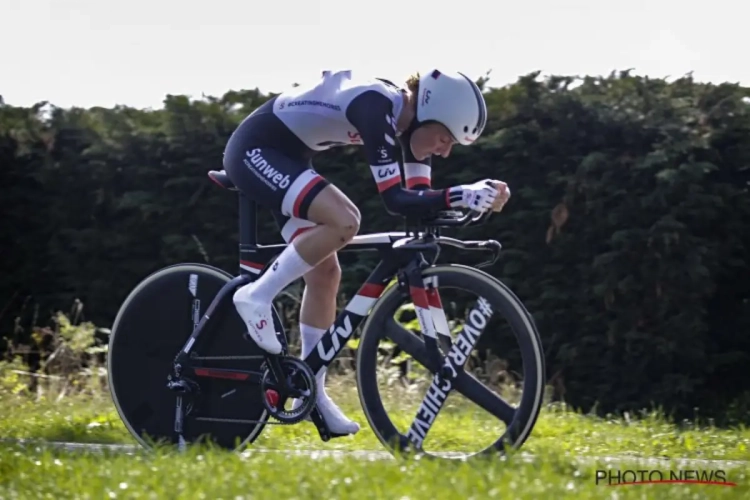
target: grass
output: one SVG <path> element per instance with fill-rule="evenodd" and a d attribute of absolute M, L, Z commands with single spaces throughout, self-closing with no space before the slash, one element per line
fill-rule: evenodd
<path fill-rule="evenodd" d="M 301 498 L 413 499 L 474 498 L 640 498 L 750 498 L 750 428 L 720 429 L 702 421 L 676 426 L 658 412 L 643 413 L 634 418 L 599 418 L 580 414 L 562 406 L 545 406 L 522 453 L 494 459 L 462 461 L 392 459 L 369 428 L 353 386 L 353 376 L 329 377 L 328 392 L 363 428 L 357 435 L 323 443 L 311 423 L 288 426 L 269 426 L 247 450 L 238 453 L 207 447 L 191 447 L 183 454 L 167 448 L 152 450 L 63 449 L 50 441 L 126 444 L 136 444 L 121 421 L 107 392 L 101 389 L 103 366 L 73 374 L 76 364 L 65 365 L 57 355 L 58 368 L 39 385 L 46 397 L 23 394 L 25 368 L 16 360 L 11 363 L 0 362 L 0 499 L 76 498 L 232 499 Z M 497 439 L 504 429 L 480 410 L 452 393 L 424 444 L 429 451 L 477 451 Z M 406 388 L 385 382 L 379 386 L 387 413 L 402 432 L 411 424 L 426 387 Z M 735 486 L 699 484 L 610 485 L 608 479 L 620 475 L 626 484 L 637 480 L 645 472 L 647 480 L 687 475 L 691 479 L 710 478 L 732 482 Z M 741 461 L 692 463 L 640 461 L 636 458 L 679 458 Z M 349 454 L 293 453 L 314 450 L 373 450 L 378 454 Z M 68 331 L 68 347 L 83 331 L 63 326 L 61 335 Z M 62 353 L 75 362 L 69 348 Z M 511 391 L 505 397 L 516 398 Z"/>
<path fill-rule="evenodd" d="M 313 459 L 279 454 L 238 454 L 206 449 L 192 449 L 181 455 L 162 450 L 151 453 L 139 452 L 131 455 L 70 452 L 45 448 L 23 448 L 17 445 L 0 445 L 0 497 L 5 498 L 79 498 L 219 499 L 314 498 L 409 499 L 457 498 L 468 499 L 503 498 L 533 499 L 546 498 L 658 498 L 748 498 L 748 472 L 729 472 L 727 480 L 738 483 L 738 487 L 678 484 L 611 486 L 596 483 L 596 466 L 577 464 L 558 454 L 549 454 L 530 462 L 510 460 L 478 463 L 382 460 L 374 461 L 328 458 Z"/>
<path fill-rule="evenodd" d="M 329 393 L 364 429 L 355 436 L 322 443 L 311 423 L 290 426 L 269 426 L 249 449 L 241 454 L 201 446 L 181 454 L 168 449 L 130 453 L 64 450 L 44 444 L 0 442 L 0 498 L 232 498 L 409 498 L 547 498 L 551 496 L 573 498 L 750 498 L 750 464 L 725 469 L 726 480 L 738 484 L 734 487 L 699 484 L 676 484 L 609 486 L 596 480 L 598 470 L 660 470 L 665 478 L 681 470 L 696 469 L 709 473 L 725 466 L 719 465 L 659 466 L 579 460 L 575 457 L 628 456 L 750 460 L 750 430 L 742 428 L 729 430 L 706 427 L 679 428 L 655 413 L 633 420 L 600 419 L 559 408 L 545 407 L 533 433 L 521 451 L 533 454 L 531 460 L 520 457 L 489 461 L 376 460 L 326 455 L 314 459 L 283 452 L 290 450 L 384 450 L 370 430 L 355 393 L 347 389 L 347 379 L 331 381 Z M 107 394 L 36 400 L 6 393 L 0 395 L 0 437 L 36 440 L 135 444 L 120 420 Z M 452 402 L 431 432 L 434 448 L 455 449 L 484 438 L 487 445 L 493 428 L 474 415 L 459 411 L 460 402 Z M 399 405 L 393 421 L 407 425 L 419 398 L 394 390 L 386 396 L 386 410 L 393 411 Z M 252 453 L 259 448 L 280 452 Z"/>
<path fill-rule="evenodd" d="M 736 460 L 750 460 L 750 428 L 721 429 L 710 426 L 689 425 L 680 428 L 656 412 L 628 420 L 599 418 L 574 412 L 563 407 L 546 406 L 542 411 L 531 436 L 523 447 L 523 451 L 535 454 L 558 452 L 578 456 L 626 455 L 648 457 Z M 120 419 L 107 393 L 100 393 L 93 397 L 67 396 L 58 401 L 44 398 L 39 399 L 0 393 L 0 438 L 16 438 L 101 443 L 135 443 Z M 355 391 L 347 389 L 352 386 L 348 379 L 339 378 L 328 382 L 328 392 L 349 416 L 359 422 L 363 429 L 356 436 L 336 439 L 326 443 L 321 442 L 313 424 L 306 422 L 292 426 L 268 426 L 251 447 L 280 450 L 297 449 L 323 449 L 382 450 L 382 445 L 370 430 Z M 478 450 L 496 439 L 502 429 L 479 413 L 462 411 L 460 402 L 452 402 L 451 397 L 432 429 L 426 447 L 441 451 L 463 449 Z M 398 428 L 405 429 L 413 419 L 419 398 L 398 390 L 392 390 L 386 395 L 384 405 Z"/>

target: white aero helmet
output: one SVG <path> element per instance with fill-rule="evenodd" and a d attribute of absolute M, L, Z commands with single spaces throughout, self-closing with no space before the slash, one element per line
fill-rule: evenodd
<path fill-rule="evenodd" d="M 421 123 L 428 121 L 437 121 L 447 128 L 459 144 L 468 145 L 472 143 L 481 135 L 486 124 L 487 116 L 487 110 L 485 101 L 478 86 L 461 72 L 445 72 L 435 69 L 428 72 L 421 77 L 419 83 L 419 99 L 417 105 L 417 121 Z"/>

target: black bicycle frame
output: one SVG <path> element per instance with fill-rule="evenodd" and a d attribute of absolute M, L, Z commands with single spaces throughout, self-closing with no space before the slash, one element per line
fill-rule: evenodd
<path fill-rule="evenodd" d="M 315 373 L 332 362 L 343 349 L 352 334 L 367 317 L 371 305 L 380 297 L 386 286 L 400 271 L 399 284 L 416 293 L 424 292 L 425 286 L 418 277 L 421 269 L 433 263 L 439 252 L 437 243 L 406 243 L 410 239 L 408 231 L 400 232 L 380 233 L 357 236 L 341 251 L 378 251 L 381 259 L 364 283 L 339 314 L 332 325 L 304 360 Z M 286 248 L 288 244 L 257 245 L 257 204 L 239 192 L 240 206 L 239 275 L 225 284 L 216 295 L 175 360 L 180 370 L 193 369 L 196 375 L 259 383 L 262 374 L 256 371 L 216 368 L 193 368 L 188 360 L 190 352 L 199 336 L 205 332 L 218 307 L 230 298 L 236 289 L 257 279 L 272 260 Z M 393 246 L 401 239 L 407 244 Z"/>
<path fill-rule="evenodd" d="M 398 286 L 410 294 L 415 304 L 427 302 L 427 288 L 421 276 L 422 270 L 435 262 L 440 252 L 440 243 L 468 249 L 493 251 L 494 257 L 489 263 L 497 259 L 501 245 L 493 240 L 468 242 L 439 236 L 438 227 L 466 225 L 484 220 L 487 215 L 471 218 L 472 213 L 460 218 L 433 219 L 426 232 L 421 235 L 407 226 L 405 231 L 359 235 L 340 251 L 378 251 L 381 258 L 364 283 L 336 318 L 333 324 L 303 360 L 315 374 L 333 362 L 346 345 L 352 334 L 368 316 L 370 308 L 382 294 L 388 284 L 394 277 L 398 277 Z M 272 260 L 286 248 L 288 244 L 261 245 L 257 243 L 257 203 L 239 191 L 239 275 L 227 282 L 218 292 L 174 361 L 174 376 L 170 378 L 169 387 L 180 392 L 190 392 L 189 384 L 181 377 L 186 370 L 199 377 L 223 378 L 247 383 L 260 384 L 263 376 L 262 372 L 232 368 L 212 368 L 194 365 L 194 361 L 201 362 L 200 357 L 191 358 L 190 353 L 198 338 L 209 328 L 211 319 L 221 305 L 228 301 L 236 289 L 257 279 Z M 424 341 L 426 366 L 435 371 L 440 369 L 441 357 L 435 337 L 425 336 Z M 275 355 L 250 356 L 252 359 L 265 359 L 278 380 L 284 379 L 283 372 Z M 327 440 L 332 436 L 315 409 L 311 416 L 323 439 Z M 178 395 L 174 430 L 181 436 L 183 418 L 182 397 Z M 283 336 L 283 354 L 287 352 L 286 340 Z"/>

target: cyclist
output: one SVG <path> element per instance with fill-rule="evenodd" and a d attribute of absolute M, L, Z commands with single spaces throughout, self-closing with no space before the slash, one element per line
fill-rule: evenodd
<path fill-rule="evenodd" d="M 224 152 L 224 167 L 230 179 L 242 192 L 273 211 L 283 238 L 289 244 L 272 265 L 258 280 L 237 290 L 233 299 L 238 312 L 245 322 L 250 336 L 262 349 L 275 354 L 281 351 L 272 320 L 271 302 L 293 280 L 303 277 L 305 284 L 300 315 L 302 357 L 306 357 L 335 319 L 337 294 L 341 273 L 336 251 L 346 245 L 359 231 L 360 212 L 343 192 L 314 170 L 310 159 L 316 154 L 335 146 L 362 145 L 386 210 L 393 215 L 435 212 L 452 207 L 464 207 L 479 211 L 500 210 L 511 195 L 505 183 L 486 179 L 475 183 L 437 190 L 431 188 L 431 155 L 448 156 L 453 144 L 470 145 L 481 135 L 486 123 L 486 104 L 478 86 L 461 73 L 435 70 L 409 77 L 405 90 L 384 79 L 358 79 L 349 71 L 324 71 L 320 80 L 308 87 L 297 87 L 272 98 L 246 117 L 230 137 Z M 325 393 L 325 372 L 325 368 L 317 374 L 318 395 L 317 406 L 333 434 L 356 434 L 360 425 L 348 419 Z M 406 186 L 402 186 L 401 171 L 396 157 L 400 145 Z"/>

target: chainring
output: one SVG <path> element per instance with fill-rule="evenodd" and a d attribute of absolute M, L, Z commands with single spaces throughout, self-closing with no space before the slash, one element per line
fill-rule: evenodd
<path fill-rule="evenodd" d="M 286 376 L 286 382 L 289 388 L 288 393 L 284 393 L 275 379 L 274 375 L 268 367 L 265 368 L 261 381 L 261 397 L 264 406 L 271 416 L 283 424 L 295 424 L 307 418 L 316 405 L 317 387 L 314 374 L 307 364 L 297 358 L 289 356 L 279 356 L 279 362 Z M 286 411 L 285 406 L 292 397 L 302 402 L 291 409 Z"/>

